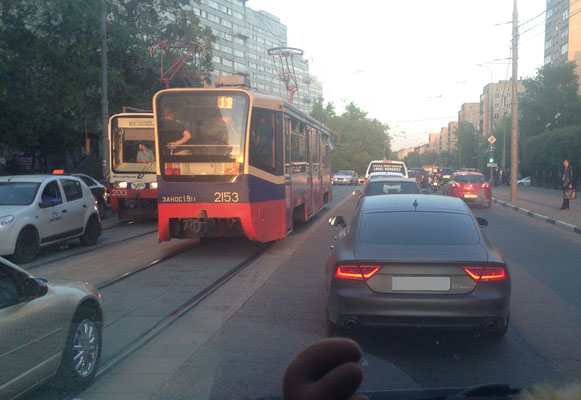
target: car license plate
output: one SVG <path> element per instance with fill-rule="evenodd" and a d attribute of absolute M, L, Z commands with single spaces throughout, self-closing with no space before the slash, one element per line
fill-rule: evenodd
<path fill-rule="evenodd" d="M 476 198 L 479 197 L 475 194 L 466 194 L 465 193 L 464 198 Z"/>
<path fill-rule="evenodd" d="M 450 177 L 450 175 L 444 175 L 443 178 L 445 179 L 449 179 Z"/>
<path fill-rule="evenodd" d="M 392 290 L 409 291 L 450 291 L 450 277 L 435 277 L 392 277 Z"/>

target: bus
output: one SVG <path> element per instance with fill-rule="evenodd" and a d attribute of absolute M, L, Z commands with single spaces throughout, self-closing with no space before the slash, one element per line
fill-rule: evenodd
<path fill-rule="evenodd" d="M 259 93 L 237 84 L 214 87 L 162 90 L 154 96 L 156 155 L 158 190 L 158 233 L 160 242 L 176 238 L 184 238 L 244 236 L 251 240 L 266 242 L 282 238 L 292 231 L 294 222 L 308 220 L 332 200 L 330 155 L 332 148 L 330 131 L 322 124 L 279 97 L 275 97 Z"/>
<path fill-rule="evenodd" d="M 154 147 L 155 145 L 153 113 L 120 113 L 112 116 L 109 121 L 110 168 L 109 181 L 110 205 L 112 212 L 117 213 L 119 218 L 130 217 L 155 217 L 157 209 L 157 182 Z"/>

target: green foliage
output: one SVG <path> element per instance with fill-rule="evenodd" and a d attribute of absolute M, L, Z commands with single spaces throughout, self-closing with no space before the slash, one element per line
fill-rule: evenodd
<path fill-rule="evenodd" d="M 458 156 L 454 162 L 457 162 L 459 167 L 476 168 L 478 164 L 478 157 L 480 137 L 473 124 L 466 121 L 460 121 L 456 133 L 458 137 L 457 148 L 455 152 Z"/>
<path fill-rule="evenodd" d="M 376 119 L 367 117 L 367 113 L 363 111 L 353 103 L 348 104 L 344 113 L 339 116 L 335 113 L 334 106 L 330 102 L 324 107 L 322 101 L 315 103 L 311 116 L 326 124 L 334 133 L 334 140 L 335 150 L 332 156 L 333 170 L 348 169 L 356 170 L 360 173 L 365 172 L 370 160 L 381 159 L 386 155 L 391 154 L 390 141 L 388 134 L 389 127 Z"/>
<path fill-rule="evenodd" d="M 524 81 L 526 92 L 519 97 L 519 109 L 521 116 L 519 124 L 520 134 L 523 138 L 540 134 L 548 128 L 571 125 L 581 122 L 581 99 L 578 93 L 579 88 L 578 76 L 575 72 L 575 62 L 567 62 L 563 64 L 548 64 L 537 70 L 537 75 Z"/>
<path fill-rule="evenodd" d="M 581 124 L 579 125 L 573 125 L 542 133 L 533 137 L 525 138 L 521 146 L 523 155 L 520 167 L 522 174 L 527 175 L 531 175 L 535 167 L 540 166 L 544 166 L 561 165 L 564 159 L 569 160 L 571 164 L 578 167 L 581 166 Z"/>
<path fill-rule="evenodd" d="M 49 1 L 27 0 L 0 0 L 0 89 L 3 95 L 0 101 L 0 148 L 40 149 L 44 154 L 63 154 L 66 149 L 79 146 L 86 129 L 91 133 L 99 133 L 101 89 L 100 47 L 101 43 L 100 20 L 102 3 L 107 5 L 109 109 L 111 113 L 120 112 L 123 104 L 151 110 L 151 100 L 154 93 L 162 87 L 159 78 L 159 55 L 149 56 L 150 46 L 162 40 L 173 39 L 193 40 L 204 45 L 209 51 L 200 63 L 202 72 L 211 70 L 211 53 L 213 37 L 208 28 L 201 29 L 196 16 L 181 9 L 189 0 L 105 0 L 53 0 Z"/>

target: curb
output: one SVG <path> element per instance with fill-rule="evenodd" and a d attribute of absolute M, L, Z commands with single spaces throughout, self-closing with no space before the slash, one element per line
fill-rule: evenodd
<path fill-rule="evenodd" d="M 531 211 L 526 209 L 507 202 L 502 200 L 497 199 L 493 197 L 492 200 L 495 203 L 512 210 L 533 218 L 555 225 L 565 229 L 574 233 L 581 234 L 581 228 L 563 221 L 557 220 Z"/>

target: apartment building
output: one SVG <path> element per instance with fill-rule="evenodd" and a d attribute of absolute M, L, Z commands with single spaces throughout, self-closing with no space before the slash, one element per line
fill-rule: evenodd
<path fill-rule="evenodd" d="M 247 76 L 252 87 L 261 92 L 288 98 L 288 93 L 284 84 L 279 77 L 281 61 L 278 57 L 269 56 L 266 50 L 276 47 L 287 47 L 287 28 L 278 17 L 261 10 L 257 11 L 247 7 L 245 0 L 202 0 L 198 3 L 192 1 L 191 9 L 199 17 L 201 24 L 210 28 L 216 37 L 216 41 L 213 52 L 214 78 L 220 75 L 243 75 Z M 323 97 L 323 84 L 315 77 L 310 75 L 308 60 L 301 57 L 294 57 L 294 62 L 298 88 L 294 96 L 293 103 L 305 112 L 310 112 L 313 103 Z"/>

